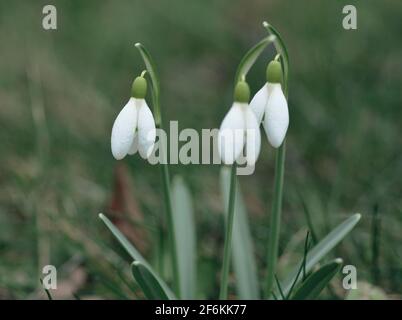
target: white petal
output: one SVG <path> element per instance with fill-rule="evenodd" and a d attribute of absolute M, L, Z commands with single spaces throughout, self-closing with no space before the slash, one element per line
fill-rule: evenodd
<path fill-rule="evenodd" d="M 235 102 L 223 120 L 219 131 L 218 138 L 218 150 L 220 157 L 224 164 L 233 164 L 234 162 L 239 156 L 243 149 L 245 141 L 244 137 L 245 129 L 245 122 L 243 110 L 245 106 L 240 103 Z"/>
<path fill-rule="evenodd" d="M 135 106 L 135 98 L 130 98 L 130 99 L 120 112 L 117 117 L 113 125 L 111 136 L 111 148 L 113 156 L 118 160 L 123 159 L 127 154 L 132 144 L 135 133 L 137 121 L 137 110 Z"/>
<path fill-rule="evenodd" d="M 288 106 L 287 101 L 282 91 L 280 84 L 275 84 L 269 97 L 268 102 L 266 108 L 264 122 L 264 128 L 266 132 L 268 139 L 270 143 L 274 148 L 278 148 L 282 143 L 286 135 L 289 123 L 289 119 Z"/>
<path fill-rule="evenodd" d="M 135 134 L 133 141 L 130 148 L 128 152 L 129 155 L 131 155 L 135 154 L 138 150 L 138 134 Z"/>
<path fill-rule="evenodd" d="M 253 112 L 250 108 L 245 109 L 246 125 L 246 154 L 247 164 L 250 166 L 254 166 L 258 158 L 260 152 L 261 146 L 261 137 L 260 133 L 259 124 Z"/>
<path fill-rule="evenodd" d="M 260 123 L 261 123 L 265 110 L 269 94 L 270 89 L 271 85 L 267 83 L 255 94 L 250 103 L 250 107 L 254 113 L 259 124 Z"/>
<path fill-rule="evenodd" d="M 146 159 L 150 156 L 154 148 L 156 137 L 156 130 L 155 121 L 152 113 L 145 100 L 138 100 L 142 102 L 138 107 L 138 149 L 141 156 Z"/>

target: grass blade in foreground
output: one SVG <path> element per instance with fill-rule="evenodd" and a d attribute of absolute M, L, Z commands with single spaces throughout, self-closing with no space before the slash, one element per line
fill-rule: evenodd
<path fill-rule="evenodd" d="M 174 295 L 166 284 L 156 273 L 135 247 L 134 247 L 113 223 L 104 215 L 101 212 L 98 217 L 103 221 L 106 226 L 112 233 L 119 242 L 131 257 L 134 261 L 140 262 L 149 269 L 149 270 L 162 286 L 165 292 L 167 292 L 169 296 L 169 299 L 175 299 Z"/>
<path fill-rule="evenodd" d="M 254 254 L 254 250 L 250 233 L 248 219 L 246 210 L 239 188 L 236 192 L 235 208 L 233 228 L 232 249 L 233 258 L 232 258 L 235 275 L 238 298 L 241 299 L 260 299 L 259 293 L 256 264 Z M 230 170 L 224 166 L 221 170 L 221 187 L 225 209 L 225 214 L 227 211 L 227 206 L 229 198 L 230 178 Z"/>
<path fill-rule="evenodd" d="M 176 250 L 178 257 L 178 262 L 180 282 L 180 288 L 181 298 L 186 299 L 195 299 L 196 291 L 196 236 L 193 205 L 191 195 L 185 183 L 180 177 L 173 178 L 172 189 L 172 195 L 173 217 L 176 240 Z"/>
<path fill-rule="evenodd" d="M 332 279 L 339 271 L 343 263 L 342 259 L 338 258 L 333 261 L 326 264 L 320 268 L 315 272 L 309 276 L 295 292 L 290 299 L 294 300 L 312 300 L 317 298 L 321 292 L 329 283 Z"/>
<path fill-rule="evenodd" d="M 153 300 L 169 300 L 169 294 L 165 291 L 163 287 L 158 280 L 149 269 L 147 266 L 138 261 L 134 261 L 131 266 L 133 276 L 142 290 L 144 294 L 148 299 Z"/>
<path fill-rule="evenodd" d="M 306 272 L 309 272 L 316 263 L 317 263 L 337 245 L 357 224 L 361 217 L 360 213 L 356 213 L 339 225 L 334 229 L 324 238 L 308 253 L 305 266 Z M 297 273 L 298 266 L 291 274 L 287 280 L 283 282 L 282 287 L 285 294 L 287 295 L 293 283 Z"/>

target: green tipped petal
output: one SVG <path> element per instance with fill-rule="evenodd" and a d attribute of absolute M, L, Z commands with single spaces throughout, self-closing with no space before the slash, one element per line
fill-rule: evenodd
<path fill-rule="evenodd" d="M 132 85 L 131 96 L 138 99 L 144 99 L 146 95 L 147 89 L 147 83 L 145 78 L 140 76 L 141 77 L 138 77 L 134 80 Z"/>
<path fill-rule="evenodd" d="M 266 72 L 267 81 L 270 83 L 282 83 L 282 70 L 281 63 L 278 61 L 274 61 L 276 60 L 272 61 L 268 64 Z"/>
<path fill-rule="evenodd" d="M 234 99 L 236 102 L 247 103 L 249 102 L 250 96 L 250 90 L 248 85 L 247 82 L 243 81 L 239 81 L 236 86 L 235 88 L 234 95 Z"/>

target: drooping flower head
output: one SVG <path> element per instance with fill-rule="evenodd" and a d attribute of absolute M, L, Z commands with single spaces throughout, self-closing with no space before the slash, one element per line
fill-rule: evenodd
<path fill-rule="evenodd" d="M 224 164 L 232 165 L 239 157 L 244 149 L 247 165 L 252 166 L 254 165 L 258 157 L 260 150 L 261 141 L 259 128 L 259 124 L 254 114 L 250 108 L 248 103 L 250 95 L 250 90 L 248 84 L 244 81 L 239 81 L 235 88 L 234 97 L 234 101 L 229 111 L 223 120 L 218 135 L 218 150 L 220 157 Z"/>
<path fill-rule="evenodd" d="M 282 144 L 287 132 L 289 121 L 288 104 L 282 90 L 282 69 L 279 61 L 274 60 L 268 64 L 266 73 L 267 81 L 264 85 L 255 95 L 250 103 L 250 106 L 256 116 L 256 117 L 260 124 L 263 120 L 263 125 L 269 141 L 274 148 L 278 148 Z"/>
<path fill-rule="evenodd" d="M 131 96 L 129 100 L 118 115 L 113 125 L 111 136 L 111 147 L 112 153 L 116 160 L 122 160 L 127 154 L 131 155 L 139 151 L 140 156 L 146 159 L 150 156 L 153 150 L 156 137 L 156 129 L 153 115 L 145 100 L 147 89 L 147 82 L 142 73 L 142 75 L 133 81 L 131 92 Z"/>

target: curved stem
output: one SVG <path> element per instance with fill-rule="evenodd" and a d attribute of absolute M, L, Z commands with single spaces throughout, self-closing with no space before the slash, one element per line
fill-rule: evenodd
<path fill-rule="evenodd" d="M 236 71 L 235 80 L 235 84 L 241 80 L 242 78 L 246 79 L 245 78 L 247 74 L 258 58 L 267 46 L 275 41 L 276 37 L 275 35 L 270 35 L 264 38 L 254 46 L 245 54 L 240 62 Z"/>
<path fill-rule="evenodd" d="M 171 253 L 171 257 L 173 276 L 174 290 L 178 298 L 180 298 L 180 282 L 178 266 L 178 261 L 175 232 L 174 228 L 172 206 L 170 187 L 170 181 L 169 166 L 167 161 L 163 161 L 161 165 L 161 174 L 167 217 L 167 221 L 169 244 Z M 139 51 L 144 61 L 151 83 L 153 106 L 154 115 L 156 126 L 157 128 L 164 129 L 162 119 L 160 104 L 160 91 L 159 78 L 157 75 L 155 64 L 152 57 L 144 46 L 140 43 L 136 43 L 135 46 Z M 164 160 L 167 155 L 167 150 L 164 150 L 163 144 L 161 144 L 160 151 Z"/>
<path fill-rule="evenodd" d="M 228 281 L 231 253 L 232 236 L 234 217 L 235 198 L 236 190 L 236 182 L 237 184 L 236 176 L 236 162 L 232 166 L 231 170 L 230 187 L 229 196 L 228 211 L 226 219 L 226 230 L 224 246 L 224 251 L 222 272 L 221 279 L 220 296 L 218 297 L 222 300 L 227 299 L 228 287 Z"/>
<path fill-rule="evenodd" d="M 275 163 L 275 170 L 274 193 L 271 212 L 270 224 L 271 228 L 269 236 L 267 260 L 266 296 L 270 297 L 275 278 L 275 274 L 278 256 L 278 252 L 280 231 L 282 207 L 283 191 L 286 147 L 286 138 L 276 152 Z M 289 59 L 287 49 L 281 36 L 275 28 L 266 22 L 264 22 L 263 25 L 271 35 L 274 35 L 276 39 L 274 43 L 276 49 L 279 55 L 280 54 L 279 58 L 282 66 L 283 78 L 283 88 L 286 98 L 288 98 Z"/>

